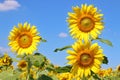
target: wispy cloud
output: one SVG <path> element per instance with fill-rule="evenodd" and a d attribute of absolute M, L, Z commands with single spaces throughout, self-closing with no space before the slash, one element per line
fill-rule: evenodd
<path fill-rule="evenodd" d="M 19 7 L 20 7 L 20 4 L 15 0 L 6 0 L 2 3 L 0 3 L 0 11 L 4 11 L 15 10 Z"/>
<path fill-rule="evenodd" d="M 64 38 L 68 36 L 67 33 L 61 32 L 60 34 L 59 32 L 59 37 L 62 38 Z"/>
<path fill-rule="evenodd" d="M 0 46 L 0 53 L 5 53 L 5 52 L 9 53 L 10 52 L 10 48 L 5 48 Z"/>

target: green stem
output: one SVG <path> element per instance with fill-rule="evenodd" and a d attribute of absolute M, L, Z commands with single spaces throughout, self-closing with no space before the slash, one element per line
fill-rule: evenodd
<path fill-rule="evenodd" d="M 30 72 L 31 64 L 29 56 L 28 58 L 28 63 L 27 74 L 27 80 L 30 80 Z"/>
<path fill-rule="evenodd" d="M 87 80 L 87 77 L 83 76 L 82 80 Z"/>

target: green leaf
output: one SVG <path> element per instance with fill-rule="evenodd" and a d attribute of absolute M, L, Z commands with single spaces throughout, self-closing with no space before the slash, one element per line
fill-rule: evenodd
<path fill-rule="evenodd" d="M 61 48 L 57 48 L 53 51 L 56 52 L 65 50 L 69 48 L 72 48 L 72 46 L 70 45 L 66 46 L 65 46 Z"/>
<path fill-rule="evenodd" d="M 108 45 L 112 47 L 113 46 L 111 41 L 104 39 L 100 38 L 96 39 L 99 40 L 99 41 Z"/>
<path fill-rule="evenodd" d="M 48 71 L 55 71 L 54 65 L 52 64 L 48 64 L 46 68 Z"/>
<path fill-rule="evenodd" d="M 71 66 L 67 65 L 69 66 L 59 67 L 54 70 L 58 73 L 70 72 L 70 71 L 72 67 L 73 66 Z"/>
<path fill-rule="evenodd" d="M 40 55 L 40 53 L 36 53 L 33 55 Z"/>
<path fill-rule="evenodd" d="M 102 63 L 104 64 L 108 64 L 108 59 L 105 55 L 104 58 L 104 59 Z"/>
<path fill-rule="evenodd" d="M 37 79 L 40 80 L 54 80 L 52 78 L 48 76 L 43 74 L 44 75 L 42 75 Z"/>
<path fill-rule="evenodd" d="M 25 60 L 26 58 L 27 60 L 27 56 L 30 60 L 31 64 L 35 66 L 40 68 L 44 68 L 44 67 L 47 62 L 46 60 L 47 60 L 45 56 L 39 53 L 35 53 L 34 55 L 30 55 L 26 56 Z"/>
<path fill-rule="evenodd" d="M 39 67 L 40 66 L 39 61 L 34 61 L 33 65 L 37 67 Z"/>
<path fill-rule="evenodd" d="M 18 80 L 18 78 L 20 74 L 20 72 L 12 70 L 13 69 L 8 69 L 10 70 L 5 70 L 1 72 L 0 73 L 0 80 Z M 7 75 L 7 76 L 6 77 L 6 75 Z"/>
<path fill-rule="evenodd" d="M 95 74 L 92 70 L 91 73 L 94 79 L 97 80 L 102 80 L 97 76 L 99 75 Z"/>

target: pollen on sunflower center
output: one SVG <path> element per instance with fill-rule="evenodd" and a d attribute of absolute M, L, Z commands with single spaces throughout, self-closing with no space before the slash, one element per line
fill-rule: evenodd
<path fill-rule="evenodd" d="M 88 32 L 94 28 L 94 22 L 91 18 L 85 17 L 86 18 L 82 18 L 80 21 L 80 24 L 79 29 L 84 32 Z"/>
<path fill-rule="evenodd" d="M 26 67 L 27 65 L 27 64 L 23 62 L 20 66 L 22 68 Z"/>
<path fill-rule="evenodd" d="M 120 72 L 120 66 L 118 66 L 117 71 Z"/>
<path fill-rule="evenodd" d="M 84 53 L 80 55 L 80 57 L 79 64 L 85 67 L 89 65 L 93 62 L 92 56 L 91 55 L 87 53 Z"/>
<path fill-rule="evenodd" d="M 90 27 L 92 23 L 91 19 L 87 18 L 85 18 L 81 20 L 81 25 L 84 27 Z"/>
<path fill-rule="evenodd" d="M 81 55 L 81 61 L 84 62 L 88 62 L 90 58 L 91 58 L 89 54 L 85 54 Z"/>
<path fill-rule="evenodd" d="M 28 35 L 23 35 L 19 37 L 19 44 L 22 48 L 26 48 L 30 46 L 32 42 L 32 40 L 30 36 Z"/>

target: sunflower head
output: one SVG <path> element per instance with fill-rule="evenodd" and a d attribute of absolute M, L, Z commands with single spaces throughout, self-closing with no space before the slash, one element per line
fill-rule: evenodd
<path fill-rule="evenodd" d="M 31 77 L 36 80 L 38 76 L 37 75 L 37 71 L 31 68 L 30 71 Z"/>
<path fill-rule="evenodd" d="M 12 63 L 12 59 L 9 57 L 7 53 L 5 53 L 1 59 L 2 66 L 10 66 Z"/>
<path fill-rule="evenodd" d="M 98 73 L 99 76 L 101 77 L 105 77 L 106 75 L 106 71 L 104 70 L 100 70 Z"/>
<path fill-rule="evenodd" d="M 117 71 L 120 72 L 120 65 L 117 66 Z"/>
<path fill-rule="evenodd" d="M 24 60 L 20 60 L 17 66 L 18 66 L 18 68 L 22 70 L 26 70 L 28 65 L 28 63 Z"/>
<path fill-rule="evenodd" d="M 83 41 L 88 41 L 90 39 L 96 39 L 100 33 L 103 28 L 104 28 L 102 20 L 103 19 L 102 16 L 104 15 L 99 13 L 101 12 L 97 10 L 97 8 L 92 5 L 88 5 L 84 4 L 81 6 L 81 8 L 77 6 L 75 7 L 73 7 L 73 12 L 69 12 L 68 14 L 69 16 L 67 20 L 68 24 L 69 22 L 70 33 L 73 37 L 73 38 L 78 39 L 85 40 Z"/>
<path fill-rule="evenodd" d="M 108 68 L 107 71 L 108 74 L 111 74 L 113 70 L 111 69 L 113 68 Z"/>
<path fill-rule="evenodd" d="M 71 73 L 67 72 L 66 73 L 62 73 L 57 75 L 59 80 L 72 80 L 73 76 Z"/>
<path fill-rule="evenodd" d="M 72 45 L 73 51 L 72 50 L 68 50 L 67 53 L 70 54 L 70 55 L 66 57 L 69 61 L 68 64 L 71 64 L 73 66 L 71 70 L 72 73 L 76 75 L 78 75 L 78 77 L 82 78 L 83 76 L 87 77 L 87 76 L 91 75 L 91 71 L 95 72 L 93 73 L 98 73 L 99 70 L 102 63 L 103 58 L 104 60 L 103 55 L 104 57 L 103 52 L 103 51 L 100 46 L 96 43 L 95 43 L 91 45 L 91 43 L 89 42 L 84 43 L 81 41 L 79 41 Z"/>
<path fill-rule="evenodd" d="M 9 37 L 8 37 L 10 42 L 9 43 L 8 45 L 10 46 L 12 51 L 18 53 L 18 55 L 25 54 L 32 54 L 36 49 L 37 51 L 37 46 L 41 39 L 41 37 L 37 34 L 39 34 L 36 28 L 36 26 L 30 26 L 30 24 L 26 23 L 23 24 L 23 25 L 20 23 L 19 22 L 18 27 L 14 26 L 14 27 L 10 33 Z"/>

